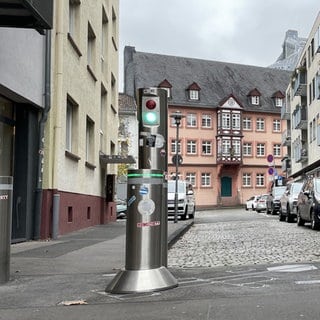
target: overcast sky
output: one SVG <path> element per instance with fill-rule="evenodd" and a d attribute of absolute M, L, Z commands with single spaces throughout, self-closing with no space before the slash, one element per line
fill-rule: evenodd
<path fill-rule="evenodd" d="M 120 0 L 120 49 L 119 53 L 120 65 L 120 91 L 122 91 L 123 65 L 123 51 L 125 45 L 134 46 L 137 51 L 203 59 L 237 63 L 266 67 L 274 62 L 280 56 L 286 31 L 290 29 L 297 30 L 299 37 L 307 38 L 320 9 L 320 0 L 314 0 L 180 0 Z"/>

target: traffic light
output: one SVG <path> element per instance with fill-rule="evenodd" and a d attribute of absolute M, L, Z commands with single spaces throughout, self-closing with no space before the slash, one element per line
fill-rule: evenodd
<path fill-rule="evenodd" d="M 160 125 L 160 104 L 159 97 L 143 96 L 142 99 L 142 124 L 145 126 L 151 126 L 151 127 Z"/>

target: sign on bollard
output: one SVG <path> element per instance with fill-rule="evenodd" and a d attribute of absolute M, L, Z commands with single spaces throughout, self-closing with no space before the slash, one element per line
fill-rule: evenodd
<path fill-rule="evenodd" d="M 127 215 L 126 238 L 126 252 L 125 269 L 119 272 L 106 289 L 107 292 L 116 293 L 150 292 L 164 290 L 178 286 L 177 281 L 162 263 L 161 239 L 162 235 L 161 226 L 162 228 L 162 197 L 164 177 L 161 170 L 140 169 L 140 170 L 128 170 L 128 200 Z"/>
<path fill-rule="evenodd" d="M 6 176 L 0 176 L 0 284 L 9 281 L 10 275 L 10 256 L 11 234 L 12 208 L 12 204 L 13 178 Z"/>

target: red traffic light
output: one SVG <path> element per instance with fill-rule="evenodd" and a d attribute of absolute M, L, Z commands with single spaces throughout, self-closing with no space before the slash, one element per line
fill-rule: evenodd
<path fill-rule="evenodd" d="M 145 106 L 146 104 L 146 108 L 150 110 L 152 110 L 156 108 L 156 101 L 154 100 L 149 99 L 151 100 L 147 100 Z"/>

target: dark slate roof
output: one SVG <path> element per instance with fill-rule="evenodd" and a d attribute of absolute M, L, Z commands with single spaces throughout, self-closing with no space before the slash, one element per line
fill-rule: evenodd
<path fill-rule="evenodd" d="M 290 80 L 291 72 L 269 68 L 205 60 L 140 52 L 135 51 L 135 47 L 125 47 L 125 61 L 124 65 L 125 73 L 125 90 L 127 94 L 134 95 L 136 90 L 143 87 L 158 87 L 160 83 L 166 80 L 172 85 L 172 98 L 169 102 L 170 105 L 209 107 L 217 107 L 220 101 L 232 94 L 240 101 L 245 110 L 257 112 L 269 112 L 280 113 L 280 108 L 274 106 L 272 98 L 277 91 L 285 92 Z M 188 100 L 187 89 L 194 82 L 201 88 L 200 97 L 200 101 L 195 102 Z M 256 106 L 250 105 L 247 94 L 255 88 L 261 93 L 261 106 Z"/>

